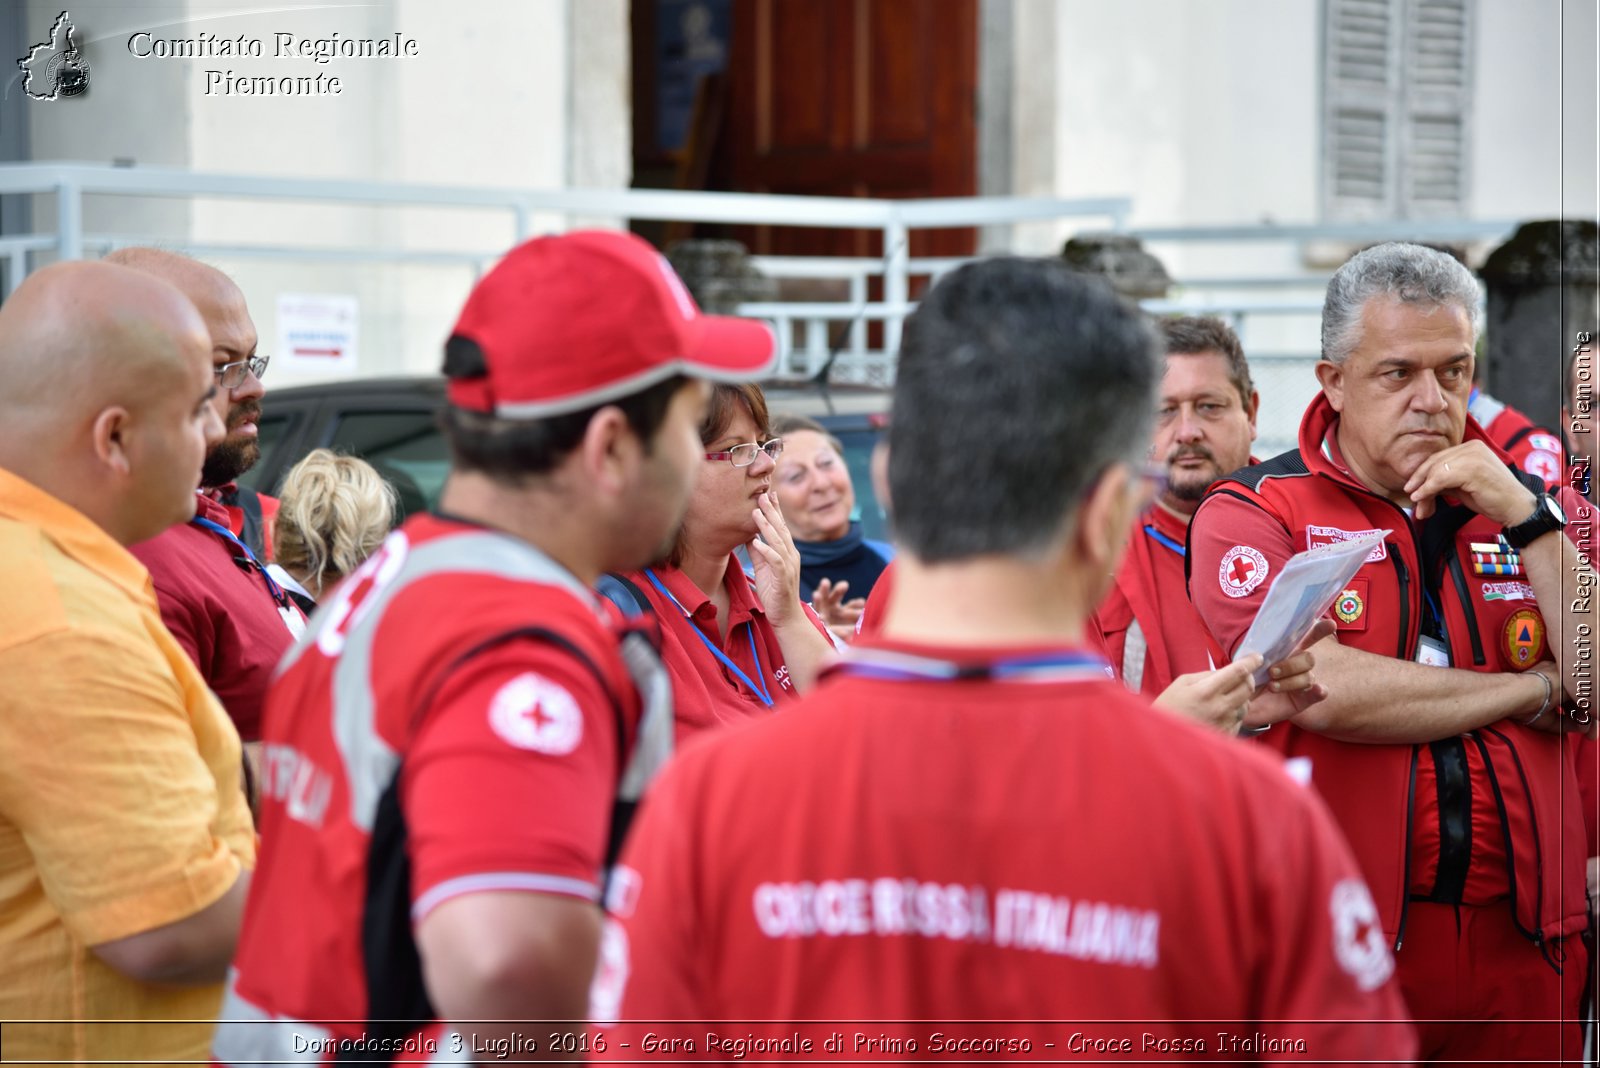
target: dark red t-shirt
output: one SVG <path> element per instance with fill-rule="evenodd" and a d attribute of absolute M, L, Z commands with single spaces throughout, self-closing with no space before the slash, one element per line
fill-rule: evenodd
<path fill-rule="evenodd" d="M 290 601 L 277 601 L 261 569 L 235 562 L 245 557 L 244 549 L 222 535 L 191 522 L 180 524 L 129 549 L 150 572 L 164 622 L 225 707 L 244 741 L 260 739 L 262 710 L 272 673 L 305 617 Z M 197 516 L 227 527 L 231 520 L 224 507 L 203 494 L 197 494 Z"/>

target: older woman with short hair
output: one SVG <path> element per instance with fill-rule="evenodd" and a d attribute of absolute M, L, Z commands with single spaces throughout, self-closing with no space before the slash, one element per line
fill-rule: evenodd
<path fill-rule="evenodd" d="M 865 538 L 860 522 L 854 518 L 856 499 L 842 444 L 817 422 L 804 416 L 784 415 L 774 420 L 774 428 L 785 443 L 774 477 L 775 490 L 801 559 L 801 593 L 841 639 L 852 640 L 855 624 L 876 581 L 895 554 L 890 544 Z"/>

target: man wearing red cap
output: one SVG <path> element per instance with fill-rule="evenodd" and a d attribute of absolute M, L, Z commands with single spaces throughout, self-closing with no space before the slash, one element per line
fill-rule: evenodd
<path fill-rule="evenodd" d="M 769 368 L 773 339 L 761 324 L 703 316 L 660 254 L 629 234 L 587 232 L 533 240 L 515 249 L 475 287 L 446 346 L 447 404 L 441 417 L 453 464 L 437 513 L 413 517 L 342 585 L 286 659 L 268 700 L 261 828 L 263 851 L 214 1055 L 220 1063 L 441 1056 L 459 1058 L 528 1039 L 505 1023 L 450 1027 L 447 1020 L 582 1020 L 601 925 L 597 904 L 608 845 L 671 741 L 671 715 L 651 639 L 631 631 L 589 588 L 602 572 L 640 567 L 671 545 L 702 458 L 697 429 L 707 399 L 703 379 L 748 380 Z M 577 1040 L 552 1052 L 539 1035 L 538 1057 L 582 1052 Z"/>

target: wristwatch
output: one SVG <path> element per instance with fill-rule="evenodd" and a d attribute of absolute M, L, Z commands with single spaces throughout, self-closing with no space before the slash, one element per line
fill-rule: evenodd
<path fill-rule="evenodd" d="M 1521 523 L 1503 528 L 1503 536 L 1512 548 L 1521 550 L 1546 533 L 1563 530 L 1568 522 L 1565 514 L 1552 494 L 1546 492 L 1538 495 L 1534 512 Z"/>

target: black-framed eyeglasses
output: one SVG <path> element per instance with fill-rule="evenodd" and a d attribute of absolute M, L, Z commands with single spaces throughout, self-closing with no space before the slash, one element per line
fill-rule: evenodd
<path fill-rule="evenodd" d="M 218 384 L 225 389 L 236 389 L 245 382 L 247 375 L 253 375 L 258 379 L 262 378 L 270 360 L 269 355 L 257 355 L 213 367 Z"/>
<path fill-rule="evenodd" d="M 742 468 L 753 464 L 759 454 L 764 453 L 775 462 L 783 451 L 783 439 L 774 438 L 764 443 L 752 442 L 735 445 L 726 450 L 704 453 L 706 460 L 726 460 L 735 467 Z"/>

